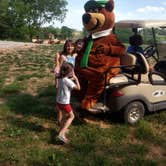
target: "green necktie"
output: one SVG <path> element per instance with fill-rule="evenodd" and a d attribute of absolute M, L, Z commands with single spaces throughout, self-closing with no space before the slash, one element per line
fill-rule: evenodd
<path fill-rule="evenodd" d="M 93 45 L 93 41 L 94 40 L 90 39 L 86 48 L 85 52 L 81 61 L 81 65 L 80 63 L 81 68 L 86 68 L 88 65 L 88 61 L 90 52 Z"/>

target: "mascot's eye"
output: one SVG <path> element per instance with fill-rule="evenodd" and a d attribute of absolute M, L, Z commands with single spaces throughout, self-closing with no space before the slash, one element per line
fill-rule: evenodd
<path fill-rule="evenodd" d="M 98 13 L 99 11 L 99 9 L 97 8 L 93 9 L 89 9 L 89 11 L 87 12 L 94 13 Z"/>
<path fill-rule="evenodd" d="M 99 11 L 99 9 L 97 8 L 93 10 L 95 11 L 93 12 L 98 13 Z"/>
<path fill-rule="evenodd" d="M 89 12 L 92 13 L 93 11 L 93 9 L 89 9 L 89 10 L 85 12 Z"/>

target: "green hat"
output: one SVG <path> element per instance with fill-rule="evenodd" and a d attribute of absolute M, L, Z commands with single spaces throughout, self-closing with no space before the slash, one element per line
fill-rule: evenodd
<path fill-rule="evenodd" d="M 90 9 L 99 8 L 105 7 L 106 3 L 107 5 L 108 0 L 90 0 L 86 2 L 84 6 L 85 11 L 89 11 Z"/>
<path fill-rule="evenodd" d="M 97 4 L 98 2 L 103 8 L 105 5 L 108 1 L 109 0 L 96 0 Z"/>

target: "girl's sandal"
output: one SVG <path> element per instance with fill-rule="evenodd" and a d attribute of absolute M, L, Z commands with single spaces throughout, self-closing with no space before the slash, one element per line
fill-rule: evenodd
<path fill-rule="evenodd" d="M 65 137 L 63 137 L 59 135 L 58 134 L 57 138 L 64 143 L 67 144 L 69 143 L 69 140 L 64 138 Z"/>

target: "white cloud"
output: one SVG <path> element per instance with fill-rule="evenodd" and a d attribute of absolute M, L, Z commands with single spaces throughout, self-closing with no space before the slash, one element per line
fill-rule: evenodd
<path fill-rule="evenodd" d="M 131 12 L 128 12 L 124 14 L 118 11 L 115 11 L 115 15 L 116 21 L 117 21 L 125 19 L 131 19 L 134 18 L 132 19 L 136 18 L 135 14 Z"/>
<path fill-rule="evenodd" d="M 166 8 L 162 7 L 146 6 L 143 8 L 136 9 L 138 10 L 136 11 L 142 13 L 149 12 L 162 12 L 166 10 Z"/>
<path fill-rule="evenodd" d="M 166 6 L 166 2 L 162 2 L 161 4 L 165 6 Z"/>

